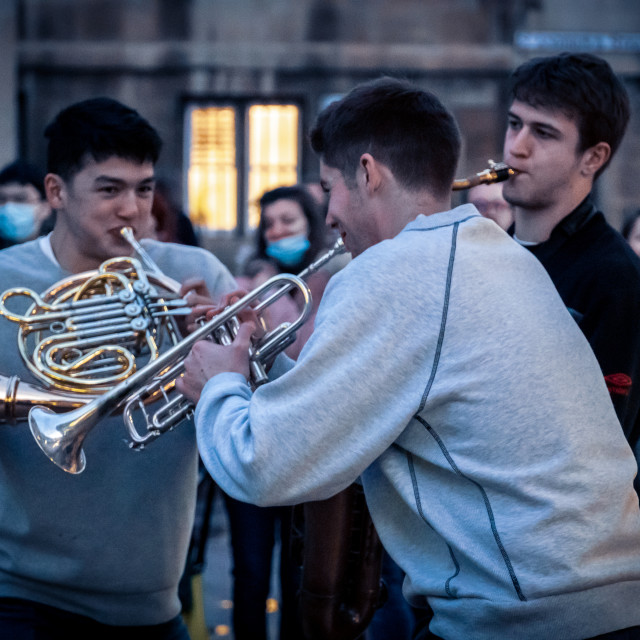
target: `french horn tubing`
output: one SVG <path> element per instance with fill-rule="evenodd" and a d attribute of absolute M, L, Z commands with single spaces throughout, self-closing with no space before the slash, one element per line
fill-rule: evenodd
<path fill-rule="evenodd" d="M 236 316 L 250 305 L 258 316 L 271 304 L 294 288 L 302 295 L 302 311 L 292 323 L 284 323 L 264 335 L 253 347 L 250 356 L 252 364 L 252 375 L 257 375 L 254 385 L 262 384 L 268 379 L 264 370 L 275 356 L 295 339 L 295 332 L 307 319 L 311 312 L 311 292 L 303 279 L 318 269 L 335 255 L 345 250 L 340 239 L 331 250 L 298 275 L 282 274 L 273 277 L 231 305 L 166 351 L 153 358 L 145 365 L 82 406 L 69 412 L 58 414 L 49 406 L 36 406 L 29 411 L 28 420 L 32 434 L 40 447 L 50 460 L 65 471 L 75 474 L 82 472 L 86 465 L 82 444 L 89 433 L 101 419 L 118 409 L 124 408 L 124 420 L 131 439 L 129 447 L 139 449 L 174 427 L 191 414 L 193 404 L 175 390 L 175 381 L 182 372 L 184 360 L 196 342 L 210 336 L 223 343 L 233 339 L 239 323 Z M 141 434 L 135 425 L 134 412 L 137 408 L 144 421 L 144 430 Z M 153 413 L 146 407 L 159 399 L 163 405 Z"/>
<path fill-rule="evenodd" d="M 87 402 L 86 396 L 64 393 L 34 385 L 20 380 L 18 376 L 6 376 L 0 375 L 0 423 L 12 425 L 27 419 L 29 411 L 36 406 L 46 405 L 59 412 L 66 411 L 79 407 Z"/>
<path fill-rule="evenodd" d="M 173 314 L 189 313 L 186 303 L 176 296 L 180 285 L 160 272 L 147 273 L 140 262 L 134 258 L 122 257 L 105 261 L 97 270 L 77 274 L 56 283 L 41 294 L 19 287 L 8 289 L 0 297 L 0 315 L 18 324 L 18 350 L 26 366 L 42 387 L 22 381 L 16 376 L 0 376 L 0 422 L 12 424 L 26 420 L 30 409 L 36 406 L 47 406 L 58 412 L 81 406 L 131 374 L 141 362 L 157 358 L 162 340 L 169 339 L 174 345 L 181 338 Z"/>

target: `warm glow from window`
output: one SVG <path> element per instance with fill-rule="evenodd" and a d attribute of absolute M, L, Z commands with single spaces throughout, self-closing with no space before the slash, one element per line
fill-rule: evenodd
<path fill-rule="evenodd" d="M 299 108 L 294 105 L 252 105 L 249 110 L 248 118 L 249 132 L 249 170 L 248 174 L 249 226 L 254 229 L 258 224 L 260 213 L 258 203 L 259 198 L 265 191 L 278 186 L 295 184 L 298 180 L 298 130 Z"/>
<path fill-rule="evenodd" d="M 188 192 L 189 214 L 194 224 L 217 230 L 234 230 L 237 225 L 237 182 L 235 124 L 235 110 L 231 107 L 207 107 L 193 110 L 191 114 L 191 139 L 190 160 L 188 174 Z"/>
<path fill-rule="evenodd" d="M 278 186 L 295 184 L 298 180 L 299 132 L 299 109 L 296 105 L 254 104 L 244 108 L 240 105 L 193 108 L 189 114 L 190 143 L 187 182 L 189 215 L 194 224 L 216 231 L 232 231 L 239 227 L 238 218 L 248 211 L 248 229 L 256 228 L 259 220 L 258 200 L 265 191 Z M 240 192 L 246 200 L 239 204 Z"/>

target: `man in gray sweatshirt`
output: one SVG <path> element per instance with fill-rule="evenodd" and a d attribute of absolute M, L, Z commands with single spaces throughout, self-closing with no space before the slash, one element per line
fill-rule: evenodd
<path fill-rule="evenodd" d="M 201 456 L 215 480 L 233 497 L 263 505 L 288 504 L 330 497 L 360 477 L 376 528 L 387 551 L 406 573 L 404 594 L 414 606 L 430 605 L 435 616 L 418 638 L 527 640 L 638 637 L 615 632 L 640 625 L 640 512 L 633 484 L 635 461 L 618 422 L 595 357 L 539 262 L 469 204 L 450 210 L 450 193 L 459 153 L 459 135 L 453 118 L 435 96 L 402 81 L 384 79 L 361 85 L 320 114 L 310 138 L 320 160 L 322 185 L 329 194 L 327 222 L 339 231 L 354 260 L 331 280 L 319 308 L 314 332 L 295 365 L 280 356 L 272 371 L 273 381 L 252 392 L 247 382 L 249 339 L 256 326 L 248 314 L 233 345 L 195 344 L 179 387 L 197 402 L 196 425 Z"/>

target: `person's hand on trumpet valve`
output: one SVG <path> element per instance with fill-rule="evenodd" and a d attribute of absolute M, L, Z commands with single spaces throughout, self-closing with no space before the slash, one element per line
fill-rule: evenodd
<path fill-rule="evenodd" d="M 184 371 L 181 377 L 176 380 L 176 389 L 192 401 L 197 403 L 203 388 L 209 379 L 220 373 L 227 372 L 238 372 L 248 379 L 250 374 L 249 363 L 249 352 L 252 336 L 256 330 L 256 324 L 253 320 L 241 321 L 237 334 L 231 344 L 224 346 L 208 340 L 197 341 L 184 361 Z"/>

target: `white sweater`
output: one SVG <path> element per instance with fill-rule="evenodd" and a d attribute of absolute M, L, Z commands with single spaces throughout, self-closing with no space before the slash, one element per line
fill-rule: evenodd
<path fill-rule="evenodd" d="M 321 303 L 314 332 L 294 368 L 252 395 L 240 374 L 221 374 L 208 382 L 197 409 L 196 422 L 201 455 L 217 483 L 232 496 L 259 504 L 287 504 L 329 497 L 361 476 L 372 516 L 386 549 L 407 574 L 404 594 L 417 606 L 427 598 L 435 613 L 431 629 L 448 639 L 580 639 L 640 623 L 640 510 L 632 484 L 636 465 L 616 417 L 595 357 L 538 261 L 470 205 L 431 216 L 420 216 L 398 235 L 367 250 L 332 279 Z"/>

